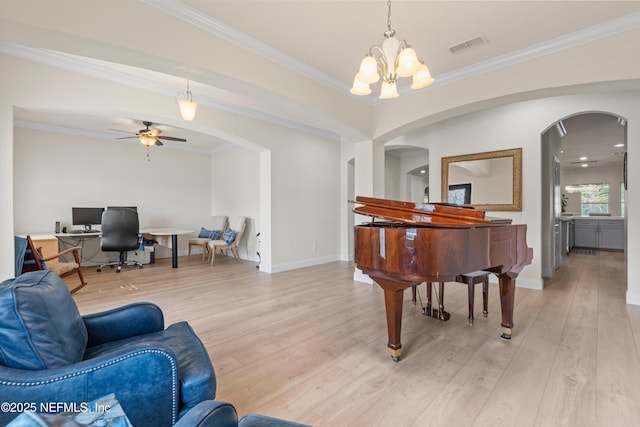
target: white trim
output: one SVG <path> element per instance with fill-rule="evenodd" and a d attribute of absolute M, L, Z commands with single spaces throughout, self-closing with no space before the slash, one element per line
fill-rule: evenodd
<path fill-rule="evenodd" d="M 630 305 L 636 305 L 640 306 L 640 293 L 636 293 L 628 291 L 627 289 L 626 296 L 626 303 Z"/>
<path fill-rule="evenodd" d="M 308 259 L 289 263 L 277 264 L 273 264 L 270 272 L 275 273 L 302 268 L 314 266 L 337 261 L 340 261 L 340 257 L 336 255 L 324 257 Z"/>
<path fill-rule="evenodd" d="M 274 47 L 239 30 L 234 27 L 205 14 L 183 2 L 178 0 L 140 0 L 145 4 L 165 12 L 173 16 L 230 42 L 242 48 L 260 55 L 273 62 L 281 65 L 293 71 L 311 78 L 335 89 L 342 92 L 348 92 L 350 88 L 348 84 Z"/>

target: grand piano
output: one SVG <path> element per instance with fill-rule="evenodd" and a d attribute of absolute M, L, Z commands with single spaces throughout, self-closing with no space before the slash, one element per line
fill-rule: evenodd
<path fill-rule="evenodd" d="M 354 245 L 356 266 L 383 289 L 387 319 L 388 337 L 388 351 L 393 360 L 397 362 L 401 354 L 401 325 L 404 290 L 426 282 L 441 282 L 454 281 L 458 275 L 484 269 L 496 274 L 499 280 L 499 288 L 502 316 L 502 339 L 510 339 L 512 334 L 515 285 L 516 278 L 523 268 L 532 262 L 533 250 L 526 245 L 526 225 L 520 224 L 512 225 L 510 220 L 485 217 L 485 211 L 443 204 L 423 204 L 357 196 L 353 212 L 373 218 L 370 222 L 355 226 Z"/>

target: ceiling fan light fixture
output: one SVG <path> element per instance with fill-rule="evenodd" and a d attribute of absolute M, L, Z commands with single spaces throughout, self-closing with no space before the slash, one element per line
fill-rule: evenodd
<path fill-rule="evenodd" d="M 197 102 L 193 100 L 192 93 L 189 88 L 189 82 L 187 79 L 187 88 L 186 92 L 182 92 L 176 97 L 180 110 L 182 118 L 186 121 L 192 121 L 195 117 L 197 106 Z"/>
<path fill-rule="evenodd" d="M 138 138 L 141 143 L 147 147 L 150 147 L 157 143 L 157 134 L 156 136 L 146 133 L 141 133 L 138 137 Z"/>

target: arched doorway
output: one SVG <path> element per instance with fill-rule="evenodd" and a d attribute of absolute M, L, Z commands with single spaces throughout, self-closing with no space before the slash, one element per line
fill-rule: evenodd
<path fill-rule="evenodd" d="M 542 172 L 542 228 L 542 275 L 550 278 L 573 247 L 593 251 L 600 249 L 609 250 L 624 250 L 625 235 L 623 218 L 625 214 L 623 179 L 623 162 L 627 141 L 626 119 L 609 112 L 583 112 L 561 118 L 541 134 Z M 601 223 L 606 220 L 607 225 L 613 228 L 602 231 Z"/>

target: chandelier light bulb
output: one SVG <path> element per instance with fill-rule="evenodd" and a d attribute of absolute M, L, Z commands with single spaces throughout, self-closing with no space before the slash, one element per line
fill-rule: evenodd
<path fill-rule="evenodd" d="M 371 90 L 369 84 L 359 79 L 359 73 L 354 79 L 353 85 L 350 91 L 350 93 L 354 94 L 355 95 L 367 95 L 371 93 Z"/>
<path fill-rule="evenodd" d="M 419 89 L 424 88 L 428 86 L 434 82 L 434 80 L 430 73 L 429 68 L 423 63 L 421 61 L 418 69 L 413 76 L 412 89 Z"/>
<path fill-rule="evenodd" d="M 395 81 L 390 83 L 386 81 L 383 81 L 380 94 L 379 99 L 390 99 L 395 98 L 399 96 L 396 85 Z"/>
<path fill-rule="evenodd" d="M 359 71 L 357 75 L 358 80 L 368 84 L 375 83 L 380 79 L 377 68 L 377 63 L 373 55 L 368 55 L 363 58 L 361 63 Z"/>
<path fill-rule="evenodd" d="M 414 49 L 410 47 L 406 47 L 399 53 L 398 60 L 397 73 L 399 77 L 411 77 L 418 70 L 420 66 L 420 62 L 418 59 Z"/>

